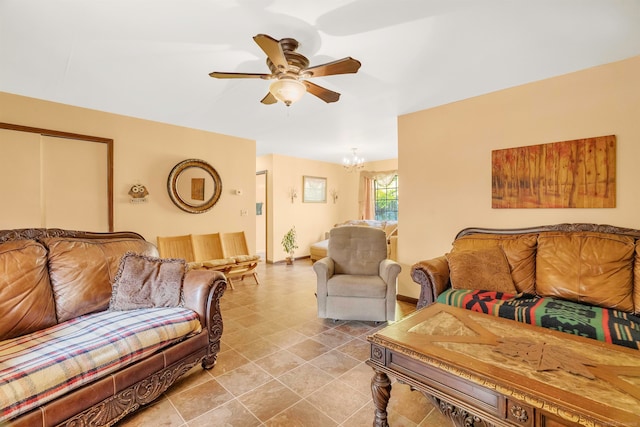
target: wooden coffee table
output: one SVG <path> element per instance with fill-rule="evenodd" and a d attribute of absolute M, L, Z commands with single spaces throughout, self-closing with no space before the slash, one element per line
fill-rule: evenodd
<path fill-rule="evenodd" d="M 388 426 L 386 409 L 391 391 L 389 375 L 423 393 L 458 427 L 497 426 L 551 427 L 570 426 L 640 426 L 640 351 L 445 305 L 434 304 L 369 336 L 371 354 L 368 363 L 373 369 L 372 394 L 376 408 L 374 426 Z"/>

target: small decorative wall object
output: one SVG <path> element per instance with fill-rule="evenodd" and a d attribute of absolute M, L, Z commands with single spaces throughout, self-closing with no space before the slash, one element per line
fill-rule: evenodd
<path fill-rule="evenodd" d="M 332 189 L 331 192 L 331 196 L 333 200 L 334 205 L 335 204 L 338 198 L 338 193 L 336 189 Z"/>
<path fill-rule="evenodd" d="M 264 202 L 257 202 L 256 205 L 256 215 L 262 215 L 263 203 Z"/>
<path fill-rule="evenodd" d="M 147 195 L 148 197 L 149 193 L 147 189 L 144 185 L 138 184 L 134 184 L 130 189 L 128 193 L 130 197 L 130 203 L 146 203 L 148 200 Z"/>
<path fill-rule="evenodd" d="M 499 150 L 492 151 L 492 208 L 614 208 L 616 204 L 616 135 L 605 136 Z"/>
<path fill-rule="evenodd" d="M 326 178 L 321 177 L 303 176 L 303 202 L 308 203 L 326 203 L 326 197 L 327 193 L 326 188 Z"/>
<path fill-rule="evenodd" d="M 294 187 L 293 187 L 289 189 L 289 196 L 291 200 L 291 203 L 294 203 L 294 198 L 295 200 L 298 196 L 298 190 Z"/>

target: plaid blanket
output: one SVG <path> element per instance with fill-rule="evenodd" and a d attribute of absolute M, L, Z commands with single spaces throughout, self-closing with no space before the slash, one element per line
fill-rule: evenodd
<path fill-rule="evenodd" d="M 588 305 L 549 297 L 542 297 L 526 293 L 514 294 L 476 290 L 457 290 L 449 289 L 437 297 L 437 302 L 522 322 L 568 333 L 628 347 L 634 349 L 640 349 L 640 317 L 621 311 Z"/>
<path fill-rule="evenodd" d="M 0 342 L 0 423 L 37 407 L 71 390 L 95 380 L 144 358 L 148 355 L 185 337 L 200 332 L 201 327 L 196 312 L 183 308 L 154 308 L 126 311 L 107 311 L 82 316 L 35 333 Z"/>

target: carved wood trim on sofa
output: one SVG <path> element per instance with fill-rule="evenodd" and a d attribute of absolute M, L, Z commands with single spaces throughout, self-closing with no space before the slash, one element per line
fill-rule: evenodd
<path fill-rule="evenodd" d="M 471 227 L 463 229 L 456 235 L 456 239 L 466 235 L 475 234 L 500 234 L 505 235 L 520 234 L 548 232 L 552 231 L 569 232 L 592 232 L 607 233 L 630 236 L 636 238 L 640 238 L 640 230 L 615 226 L 604 224 L 580 223 L 563 223 L 561 224 L 547 225 L 518 228 L 505 229 L 483 228 Z"/>
<path fill-rule="evenodd" d="M 0 243 L 11 241 L 29 239 L 38 241 L 45 238 L 66 237 L 87 239 L 120 238 L 131 238 L 144 240 L 143 236 L 137 233 L 128 231 L 116 232 L 96 232 L 78 231 L 53 228 L 24 228 L 22 229 L 0 230 Z"/>
<path fill-rule="evenodd" d="M 112 426 L 129 414 L 134 412 L 142 406 L 150 403 L 156 399 L 163 393 L 183 375 L 206 357 L 201 351 L 195 354 L 159 371 L 123 390 L 58 425 L 68 427 L 91 426 Z"/>

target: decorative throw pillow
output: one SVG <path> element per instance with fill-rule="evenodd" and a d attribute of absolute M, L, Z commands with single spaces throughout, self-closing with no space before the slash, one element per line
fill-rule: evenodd
<path fill-rule="evenodd" d="M 164 259 L 127 252 L 121 259 L 116 277 L 114 282 L 109 310 L 125 310 L 160 307 L 176 307 L 183 306 L 182 287 L 186 266 L 185 259 Z"/>
<path fill-rule="evenodd" d="M 504 253 L 499 247 L 495 247 L 476 250 L 453 251 L 446 255 L 449 264 L 451 285 L 453 289 L 463 289 L 492 291 L 515 294 L 518 293 L 512 279 L 508 262 Z"/>
<path fill-rule="evenodd" d="M 498 247 L 502 249 L 506 257 L 510 267 L 510 272 L 515 286 L 518 292 L 535 293 L 536 267 L 536 260 L 537 234 L 517 234 L 513 235 L 487 234 L 481 234 L 466 235 L 457 239 L 453 243 L 453 247 L 452 252 L 463 250 L 478 250 L 493 247 Z"/>

